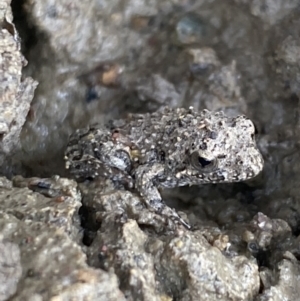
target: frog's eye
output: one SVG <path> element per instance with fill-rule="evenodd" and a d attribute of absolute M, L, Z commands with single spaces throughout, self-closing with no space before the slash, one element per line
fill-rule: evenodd
<path fill-rule="evenodd" d="M 217 161 L 216 159 L 210 160 L 202 156 L 196 151 L 191 154 L 191 163 L 194 168 L 200 171 L 205 172 L 209 172 L 214 171 L 217 167 Z"/>

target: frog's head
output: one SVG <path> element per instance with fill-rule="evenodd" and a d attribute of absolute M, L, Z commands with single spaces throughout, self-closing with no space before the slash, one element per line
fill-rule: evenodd
<path fill-rule="evenodd" d="M 256 145 L 255 138 L 255 127 L 251 120 L 244 116 L 240 116 L 233 118 L 224 116 L 223 113 L 212 113 L 205 111 L 201 113 L 197 124 L 198 130 L 196 135 L 192 138 L 186 160 L 189 162 L 187 168 L 182 172 L 182 176 L 176 175 L 184 180 L 187 176 L 192 183 L 238 182 L 246 180 L 254 177 L 260 173 L 263 167 L 263 158 Z"/>

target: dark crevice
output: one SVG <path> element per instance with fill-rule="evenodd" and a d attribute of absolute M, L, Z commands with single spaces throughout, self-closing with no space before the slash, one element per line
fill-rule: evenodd
<path fill-rule="evenodd" d="M 38 40 L 38 36 L 39 36 L 36 28 L 32 22 L 30 22 L 29 17 L 25 9 L 25 6 L 27 1 L 25 0 L 12 0 L 11 5 L 13 16 L 13 21 L 19 34 L 21 38 L 21 49 L 24 56 L 27 57 L 27 55 L 31 48 L 35 46 Z"/>
<path fill-rule="evenodd" d="M 91 245 L 96 236 L 97 231 L 100 227 L 102 225 L 98 223 L 96 220 L 95 210 L 92 208 L 83 205 L 83 206 L 80 207 L 79 212 L 78 211 L 80 217 L 81 223 L 81 225 L 84 231 L 84 234 L 82 239 L 82 243 L 87 246 Z"/>

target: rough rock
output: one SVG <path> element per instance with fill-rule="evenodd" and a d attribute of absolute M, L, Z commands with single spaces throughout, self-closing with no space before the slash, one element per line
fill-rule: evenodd
<path fill-rule="evenodd" d="M 133 300 L 160 300 L 161 296 L 167 296 L 182 300 L 197 300 L 204 296 L 208 300 L 219 300 L 222 296 L 223 300 L 249 300 L 258 294 L 259 287 L 259 280 L 258 267 L 254 261 L 243 256 L 227 257 L 222 253 L 226 248 L 228 240 L 215 235 L 211 229 L 207 231 L 206 236 L 213 235 L 217 238 L 211 240 L 212 246 L 199 231 L 188 231 L 175 225 L 169 225 L 156 214 L 149 212 L 137 197 L 128 192 L 122 192 L 116 193 L 109 189 L 109 185 L 106 181 L 105 188 L 95 188 L 94 184 L 88 187 L 82 187 L 84 204 L 89 210 L 86 219 L 95 222 L 85 226 L 90 229 L 98 232 L 88 250 L 89 265 L 108 270 L 113 267 L 115 272 L 121 281 L 120 285 L 123 292 Z M 138 224 L 142 227 L 143 231 L 139 228 Z M 233 288 L 230 283 L 235 283 Z M 223 239 L 223 247 L 220 245 Z"/>
<path fill-rule="evenodd" d="M 17 285 L 21 277 L 22 273 L 22 269 L 20 261 L 20 252 L 19 247 L 15 244 L 8 242 L 0 241 L 0 251 L 1 255 L 0 264 L 0 300 L 2 301 L 6 300 L 15 293 L 17 289 Z"/>
<path fill-rule="evenodd" d="M 1 1 L 0 12 L 0 23 L 1 27 L 0 32 L 0 117 L 0 162 L 3 167 L 4 161 L 8 155 L 12 155 L 20 145 L 20 133 L 30 108 L 30 104 L 33 98 L 34 91 L 37 85 L 36 81 L 29 77 L 22 79 L 22 69 L 27 63 L 20 50 L 20 39 L 12 20 L 10 1 Z"/>
<path fill-rule="evenodd" d="M 300 291 L 298 286 L 300 270 L 299 264 L 295 258 L 284 259 L 280 262 L 279 262 L 277 267 L 279 271 L 273 277 L 269 277 L 269 279 L 263 283 L 265 287 L 265 289 L 262 294 L 255 299 L 255 301 L 278 301 L 286 299 L 289 300 L 298 300 Z M 264 280 L 266 279 L 262 274 L 261 278 Z M 276 279 L 276 281 L 273 280 Z"/>
<path fill-rule="evenodd" d="M 57 177 L 56 179 L 41 179 L 37 178 L 25 179 L 20 176 L 14 178 L 14 188 L 9 188 L 1 187 L 0 196 L 2 199 L 0 203 L 0 211 L 13 215 L 20 220 L 29 220 L 44 223 L 58 228 L 72 236 L 79 239 L 78 234 L 80 226 L 79 218 L 77 216 L 78 209 L 81 205 L 81 196 L 77 189 L 77 185 L 75 181 Z M 41 191 L 43 194 L 31 191 L 34 190 Z M 22 186 L 25 188 L 19 188 L 15 186 Z"/>
<path fill-rule="evenodd" d="M 125 300 L 122 293 L 118 289 L 117 279 L 114 274 L 95 269 L 87 266 L 85 254 L 79 244 L 81 236 L 79 229 L 78 209 L 80 205 L 80 194 L 76 191 L 76 182 L 65 179 L 21 179 L 20 177 L 14 180 L 20 186 L 28 185 L 32 189 L 39 188 L 48 197 L 27 188 L 14 187 L 5 180 L 0 181 L 5 184 L 0 188 L 0 230 L 2 258 L 11 263 L 8 267 L 0 262 L 1 275 L 5 275 L 5 282 L 1 281 L 0 300 L 5 300 L 14 293 L 10 300 L 50 300 L 54 301 L 63 300 L 84 300 L 88 299 L 95 300 Z M 53 196 L 54 187 L 57 193 Z"/>
<path fill-rule="evenodd" d="M 300 178 L 299 142 L 300 54 L 298 0 L 237 0 L 233 1 L 211 0 L 169 0 L 87 1 L 12 1 L 14 21 L 20 33 L 22 51 L 29 63 L 24 70 L 19 48 L 19 36 L 14 26 L 8 0 L 0 0 L 1 46 L 0 97 L 7 99 L 1 105 L 0 159 L 2 175 L 8 166 L 13 174 L 19 174 L 5 155 L 19 149 L 19 135 L 25 116 L 29 113 L 21 134 L 22 154 L 12 157 L 15 162 L 26 164 L 28 173 L 35 177 L 41 175 L 42 179 L 14 179 L 14 184 L 5 178 L 0 179 L 3 200 L 1 218 L 1 242 L 15 244 L 20 251 L 21 278 L 11 275 L 3 299 L 17 291 L 9 300 L 70 300 L 83 292 L 80 298 L 122 300 L 148 299 L 181 300 L 204 299 L 204 293 L 213 298 L 225 291 L 235 301 L 239 292 L 250 301 L 298 300 L 300 211 L 299 184 Z M 243 112 L 254 121 L 259 134 L 258 144 L 265 158 L 264 174 L 251 182 L 233 185 L 190 187 L 163 192 L 164 200 L 195 226 L 190 233 L 148 211 L 137 195 L 113 188 L 107 183 L 80 186 L 84 197 L 65 195 L 56 178 L 45 178 L 57 174 L 64 175 L 63 152 L 68 136 L 73 130 L 86 124 L 123 116 L 130 112 L 146 112 L 165 106 L 222 109 L 234 114 Z M 40 82 L 29 111 L 29 102 L 36 84 L 29 76 Z M 199 276 L 212 276 L 212 270 L 219 279 L 206 277 L 199 283 Z M 206 267 L 199 272 L 196 262 Z M 249 262 L 249 279 L 244 273 Z M 235 273 L 231 276 L 222 267 Z M 17 256 L 13 256 L 14 263 L 18 262 Z M 237 277 L 246 280 L 241 283 Z"/>

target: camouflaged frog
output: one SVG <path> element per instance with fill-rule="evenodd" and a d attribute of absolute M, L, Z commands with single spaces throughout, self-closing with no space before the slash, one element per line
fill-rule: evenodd
<path fill-rule="evenodd" d="M 187 109 L 181 108 L 174 109 L 166 108 L 161 111 L 144 114 L 130 114 L 127 119 L 112 121 L 105 126 L 97 125 L 77 130 L 71 137 L 65 153 L 66 166 L 77 179 L 93 179 L 99 177 L 110 178 L 116 185 L 136 189 L 149 208 L 159 213 L 165 207 L 158 189 L 163 187 L 170 188 L 187 185 L 195 185 L 209 183 L 240 182 L 254 177 L 263 169 L 263 158 L 256 146 L 254 134 L 255 130 L 253 123 L 246 116 L 227 117 L 221 112 L 212 112 L 205 110 L 198 112 L 191 108 Z M 173 218 L 178 219 L 183 223 L 185 222 L 173 211 Z"/>

